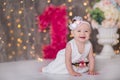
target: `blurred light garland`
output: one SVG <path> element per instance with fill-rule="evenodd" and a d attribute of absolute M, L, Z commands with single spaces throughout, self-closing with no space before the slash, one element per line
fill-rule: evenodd
<path fill-rule="evenodd" d="M 41 30 L 38 34 L 37 29 L 37 25 L 35 19 L 35 15 L 37 15 L 41 12 L 35 10 L 37 10 L 37 7 L 39 11 L 40 10 L 39 7 L 36 6 L 39 4 L 44 4 L 37 0 L 29 0 L 29 4 L 27 0 L 20 0 L 13 2 L 15 1 L 7 0 L 1 0 L 0 2 L 4 3 L 0 6 L 2 6 L 2 9 L 1 10 L 4 15 L 1 17 L 5 19 L 2 19 L 4 23 L 4 26 L 3 23 L 1 23 L 0 28 L 2 26 L 5 30 L 5 26 L 7 32 L 2 32 L 1 30 L 0 37 L 1 46 L 3 47 L 1 52 L 5 53 L 0 55 L 2 55 L 3 60 L 0 59 L 2 62 L 7 61 L 8 58 L 10 61 L 19 59 L 23 59 L 27 57 L 27 59 L 31 59 L 31 57 L 35 59 L 38 59 L 39 61 L 43 61 L 41 57 L 42 57 L 40 53 L 42 53 L 42 51 L 43 50 L 39 49 L 36 51 L 36 48 L 41 48 L 41 44 L 45 44 L 48 43 L 49 39 L 48 35 L 48 30 L 46 29 L 42 32 Z M 63 1 L 62 4 L 67 6 L 68 8 L 68 12 L 69 22 L 70 22 L 72 17 L 79 13 L 74 12 L 76 5 L 75 0 L 68 0 L 66 1 L 67 2 Z M 89 18 L 88 17 L 88 11 L 87 6 L 89 6 L 89 0 L 77 0 L 82 3 L 78 3 L 81 4 L 82 8 L 80 6 L 80 10 L 86 10 L 82 12 L 80 11 L 80 13 L 84 14 L 83 17 L 85 19 Z M 55 2 L 53 1 L 55 0 L 47 0 L 43 3 L 45 3 L 45 6 L 47 6 Z M 120 45 L 119 48 L 114 52 L 119 53 L 120 51 Z M 114 5 L 119 8 L 118 4 L 114 4 L 114 1 L 113 3 Z M 69 38 L 72 38 L 72 35 L 69 35 Z M 7 55 L 7 59 L 5 58 Z M 115 0 L 110 0 L 113 1 Z M 17 55 L 20 54 L 19 56 Z M 29 21 L 29 25 L 28 23 Z M 26 57 L 25 55 L 26 53 Z M 41 3 L 38 3 L 39 2 Z"/>

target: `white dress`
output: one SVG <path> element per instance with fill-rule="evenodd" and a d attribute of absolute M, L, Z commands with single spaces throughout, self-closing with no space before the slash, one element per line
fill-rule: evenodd
<path fill-rule="evenodd" d="M 68 74 L 68 71 L 66 67 L 65 60 L 65 49 L 63 49 L 59 51 L 57 55 L 55 60 L 54 60 L 45 67 L 42 68 L 42 72 L 48 73 L 61 74 Z M 91 45 L 90 41 L 87 41 L 85 45 L 85 49 L 83 53 L 81 55 L 79 52 L 74 39 L 70 40 L 69 43 L 71 44 L 72 52 L 72 57 L 71 55 L 72 60 L 71 58 L 73 64 L 74 63 L 80 61 L 82 59 L 87 59 L 87 57 L 89 53 L 91 46 Z M 77 72 L 82 73 L 88 71 L 88 67 L 84 67 L 84 68 L 77 67 L 73 65 L 73 69 Z"/>

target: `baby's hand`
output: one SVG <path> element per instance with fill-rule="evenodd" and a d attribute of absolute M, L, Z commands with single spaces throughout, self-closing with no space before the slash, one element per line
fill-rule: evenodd
<path fill-rule="evenodd" d="M 40 67 L 39 72 L 42 72 L 42 68 L 41 69 Z"/>
<path fill-rule="evenodd" d="M 91 75 L 96 75 L 99 74 L 94 71 L 88 71 L 88 74 Z"/>
<path fill-rule="evenodd" d="M 71 72 L 70 75 L 75 76 L 81 76 L 81 74 L 76 72 Z"/>

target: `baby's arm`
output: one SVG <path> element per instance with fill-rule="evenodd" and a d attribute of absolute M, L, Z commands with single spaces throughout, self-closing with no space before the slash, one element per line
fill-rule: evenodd
<path fill-rule="evenodd" d="M 93 52 L 93 48 L 91 46 L 90 52 L 88 56 L 89 62 L 89 74 L 94 75 L 96 74 L 94 70 L 94 66 L 95 64 Z"/>
<path fill-rule="evenodd" d="M 67 43 L 65 53 L 65 61 L 66 67 L 69 73 L 74 76 L 80 76 L 81 74 L 74 71 L 72 65 L 71 56 L 72 52 L 70 43 Z"/>

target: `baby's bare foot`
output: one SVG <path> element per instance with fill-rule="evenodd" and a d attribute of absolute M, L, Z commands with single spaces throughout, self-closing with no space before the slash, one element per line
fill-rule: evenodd
<path fill-rule="evenodd" d="M 40 67 L 39 72 L 42 72 L 42 68 L 41 69 Z"/>

